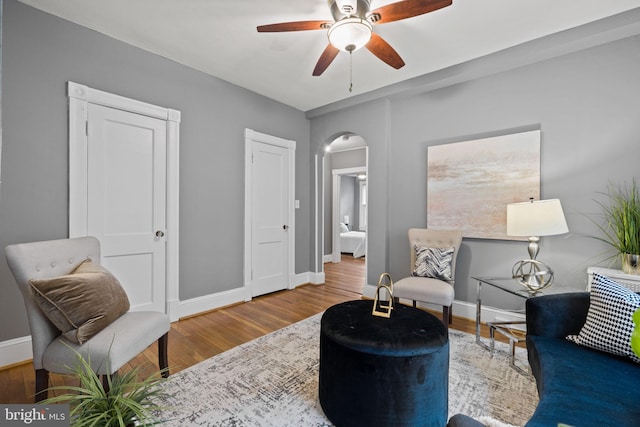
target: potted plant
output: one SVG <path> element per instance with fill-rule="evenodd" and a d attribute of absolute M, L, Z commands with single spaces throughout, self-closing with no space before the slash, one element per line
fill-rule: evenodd
<path fill-rule="evenodd" d="M 598 202 L 603 211 L 606 222 L 598 225 L 605 237 L 595 237 L 612 246 L 622 256 L 622 270 L 628 274 L 640 274 L 640 190 L 634 178 L 631 185 L 610 185 L 607 194 L 607 201 Z"/>
<path fill-rule="evenodd" d="M 123 374 L 118 374 L 109 379 L 109 391 L 105 392 L 100 378 L 92 369 L 90 363 L 78 354 L 78 362 L 70 374 L 79 385 L 75 386 L 67 385 L 51 387 L 49 391 L 64 391 L 64 394 L 46 399 L 41 403 L 66 403 L 70 404 L 71 427 L 97 426 L 112 427 L 147 426 L 160 424 L 153 412 L 161 408 L 153 403 L 155 397 L 159 397 L 163 394 L 160 388 L 155 386 L 164 379 L 159 372 L 143 380 L 138 379 L 139 372 L 137 367 Z"/>

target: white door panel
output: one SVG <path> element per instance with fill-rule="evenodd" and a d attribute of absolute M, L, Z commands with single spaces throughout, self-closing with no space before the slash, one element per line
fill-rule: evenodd
<path fill-rule="evenodd" d="M 87 224 L 88 234 L 100 238 L 104 265 L 119 279 L 126 291 L 133 309 L 165 312 L 165 275 L 166 249 L 163 234 L 166 228 L 166 121 L 93 104 L 88 105 L 88 127 L 89 131 L 87 157 L 88 163 L 88 215 Z"/>
<path fill-rule="evenodd" d="M 157 296 L 154 292 L 153 282 L 154 278 L 152 273 L 154 260 L 152 254 L 145 253 L 134 254 L 111 256 L 104 256 L 103 260 L 105 267 L 117 277 L 125 287 L 131 306 L 139 308 L 146 306 L 153 305 L 154 300 Z"/>
<path fill-rule="evenodd" d="M 253 265 L 252 297 L 288 288 L 288 222 L 289 190 L 288 149 L 266 144 L 255 142 L 252 145 L 253 167 L 253 215 L 252 219 L 253 251 L 252 257 Z"/>

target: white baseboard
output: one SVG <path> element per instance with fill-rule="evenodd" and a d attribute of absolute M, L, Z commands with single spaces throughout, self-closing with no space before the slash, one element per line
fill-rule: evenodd
<path fill-rule="evenodd" d="M 291 276 L 289 289 L 293 289 L 300 285 L 301 285 L 308 282 L 308 274 L 294 274 Z"/>
<path fill-rule="evenodd" d="M 333 254 L 323 255 L 323 263 L 327 263 L 332 262 L 333 258 Z"/>
<path fill-rule="evenodd" d="M 26 336 L 0 342 L 0 367 L 11 365 L 30 360 L 33 358 L 31 336 Z"/>
<path fill-rule="evenodd" d="M 179 306 L 180 302 L 177 298 L 172 300 L 168 300 L 166 304 L 167 310 L 167 314 L 169 315 L 170 321 L 170 322 L 174 322 L 178 320 L 179 320 L 180 314 L 180 308 Z"/>
<path fill-rule="evenodd" d="M 325 273 L 323 272 L 319 272 L 315 273 L 309 273 L 309 279 L 308 283 L 319 285 L 325 283 Z"/>
<path fill-rule="evenodd" d="M 200 313 L 223 307 L 229 305 L 245 301 L 250 301 L 251 297 L 249 288 L 241 287 L 236 289 L 203 296 L 179 302 L 177 312 L 179 318 L 196 315 Z M 290 290 L 305 283 L 320 284 L 324 283 L 324 273 L 320 273 L 306 272 L 292 275 L 290 281 Z"/>
<path fill-rule="evenodd" d="M 505 321 L 525 321 L 525 313 L 516 313 L 482 305 L 481 312 L 481 323 Z M 459 317 L 475 322 L 476 318 L 476 304 L 464 301 L 454 300 L 452 307 L 453 315 Z M 363 290 L 363 296 L 374 299 L 377 285 L 366 284 Z M 426 303 L 418 303 L 418 306 L 441 312 L 443 307 L 432 304 Z M 404 303 L 411 303 L 407 300 L 401 299 L 400 301 Z"/>
<path fill-rule="evenodd" d="M 517 313 L 487 306 L 482 306 L 481 311 L 481 323 L 494 322 L 514 322 L 525 321 L 526 317 L 524 313 Z M 468 302 L 455 300 L 453 306 L 453 314 L 456 316 L 465 318 L 475 322 L 476 318 L 476 304 Z M 521 329 L 525 330 L 526 329 L 523 324 Z M 515 329 L 520 329 L 519 326 L 514 326 Z"/>
<path fill-rule="evenodd" d="M 323 284 L 325 280 L 324 272 L 320 272 L 316 273 L 312 272 L 308 272 L 304 273 L 296 274 L 292 282 L 292 288 L 308 283 L 313 284 Z"/>
<path fill-rule="evenodd" d="M 191 316 L 218 308 L 245 301 L 246 299 L 246 292 L 243 286 L 239 288 L 194 298 L 179 302 L 179 318 Z"/>

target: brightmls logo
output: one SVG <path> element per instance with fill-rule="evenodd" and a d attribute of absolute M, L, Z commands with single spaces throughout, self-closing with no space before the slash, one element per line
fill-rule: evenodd
<path fill-rule="evenodd" d="M 28 426 L 67 427 L 70 425 L 69 418 L 69 404 L 51 405 L 26 405 L 14 404 L 12 405 L 0 405 L 0 427 L 19 426 L 30 425 Z"/>

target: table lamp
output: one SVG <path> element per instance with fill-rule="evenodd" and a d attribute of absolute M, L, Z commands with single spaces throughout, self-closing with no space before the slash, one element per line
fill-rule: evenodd
<path fill-rule="evenodd" d="M 559 199 L 553 199 L 536 201 L 532 198 L 527 202 L 507 204 L 507 235 L 514 236 L 529 236 L 528 250 L 530 259 L 517 262 L 513 268 L 513 277 L 517 280 L 531 292 L 537 292 L 551 285 L 553 281 L 553 271 L 543 263 L 536 259 L 539 252 L 539 236 L 545 236 L 563 234 L 569 231 Z"/>

